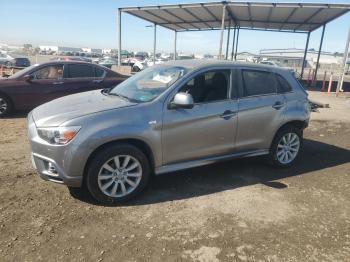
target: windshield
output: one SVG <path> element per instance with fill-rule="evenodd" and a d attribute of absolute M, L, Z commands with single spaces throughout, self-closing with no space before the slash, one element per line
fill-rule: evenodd
<path fill-rule="evenodd" d="M 27 74 L 29 72 L 34 68 L 38 66 L 40 64 L 36 64 L 31 66 L 30 66 L 24 69 L 17 72 L 9 77 L 7 78 L 12 79 L 22 76 L 23 76 Z"/>
<path fill-rule="evenodd" d="M 147 102 L 153 100 L 161 94 L 174 83 L 183 76 L 187 73 L 187 69 L 182 67 L 170 66 L 155 66 L 146 69 L 129 78 L 111 90 L 109 94 L 114 95 L 119 95 L 138 102 Z"/>

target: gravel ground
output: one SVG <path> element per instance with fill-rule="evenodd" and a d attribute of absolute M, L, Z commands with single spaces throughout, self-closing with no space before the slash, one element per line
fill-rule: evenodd
<path fill-rule="evenodd" d="M 97 205 L 90 197 L 71 192 L 64 186 L 42 181 L 31 168 L 26 133 L 25 118 L 21 115 L 11 119 L 0 119 L 1 132 L 0 143 L 0 261 L 209 261 L 350 261 L 350 123 L 312 121 L 305 133 L 305 143 L 302 157 L 295 167 L 285 170 L 279 170 L 268 167 L 261 158 L 237 160 L 160 176 L 153 179 L 149 187 L 138 199 L 120 207 L 106 207 Z"/>

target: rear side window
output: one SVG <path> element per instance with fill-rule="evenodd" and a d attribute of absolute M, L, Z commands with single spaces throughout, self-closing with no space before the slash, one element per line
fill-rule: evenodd
<path fill-rule="evenodd" d="M 112 71 L 111 71 L 107 71 L 106 77 L 124 77 L 116 72 Z"/>
<path fill-rule="evenodd" d="M 103 77 L 105 72 L 104 70 L 98 67 L 95 67 L 96 78 L 97 77 Z"/>
<path fill-rule="evenodd" d="M 73 65 L 69 65 L 68 78 L 79 78 L 90 77 L 94 77 L 94 71 L 92 66 L 88 65 L 87 65 L 71 64 Z"/>
<path fill-rule="evenodd" d="M 287 80 L 282 77 L 283 76 L 277 75 L 275 76 L 277 77 L 279 84 L 279 92 L 282 93 L 290 92 L 292 91 L 292 87 L 290 85 L 287 81 Z"/>
<path fill-rule="evenodd" d="M 244 92 L 243 96 L 254 96 L 259 95 L 274 94 L 277 92 L 279 83 L 278 83 L 277 79 L 274 74 L 268 72 L 255 70 L 242 70 L 242 76 Z"/>

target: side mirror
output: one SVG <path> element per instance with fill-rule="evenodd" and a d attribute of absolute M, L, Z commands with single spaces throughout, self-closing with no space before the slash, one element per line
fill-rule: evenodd
<path fill-rule="evenodd" d="M 25 81 L 29 82 L 34 79 L 34 76 L 32 75 L 28 75 L 30 74 L 26 75 L 25 74 L 24 79 Z"/>
<path fill-rule="evenodd" d="M 193 98 L 191 94 L 180 92 L 175 95 L 173 102 L 171 102 L 170 107 L 171 109 L 180 108 L 189 109 L 193 108 L 194 104 Z"/>

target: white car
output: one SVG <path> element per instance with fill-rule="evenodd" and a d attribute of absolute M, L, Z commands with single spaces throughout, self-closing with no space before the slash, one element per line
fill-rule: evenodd
<path fill-rule="evenodd" d="M 153 59 L 147 60 L 147 59 L 143 61 L 135 61 L 132 68 L 132 71 L 137 72 L 138 72 L 148 67 L 154 66 Z M 161 64 L 165 62 L 167 60 L 161 59 L 156 59 L 155 64 Z"/>
<path fill-rule="evenodd" d="M 0 53 L 0 65 L 7 65 L 7 66 L 11 65 L 11 64 L 14 59 L 13 57 L 9 55 L 4 53 Z"/>
<path fill-rule="evenodd" d="M 276 61 L 268 60 L 263 60 L 258 63 L 260 64 L 269 65 L 271 66 L 283 68 L 288 70 L 294 74 L 295 74 L 295 72 L 293 68 L 284 66 L 284 65 Z"/>
<path fill-rule="evenodd" d="M 134 72 L 138 72 L 143 70 L 144 69 L 148 67 L 147 62 L 146 60 L 142 61 L 140 61 L 136 60 L 133 65 L 132 67 L 132 71 Z"/>

